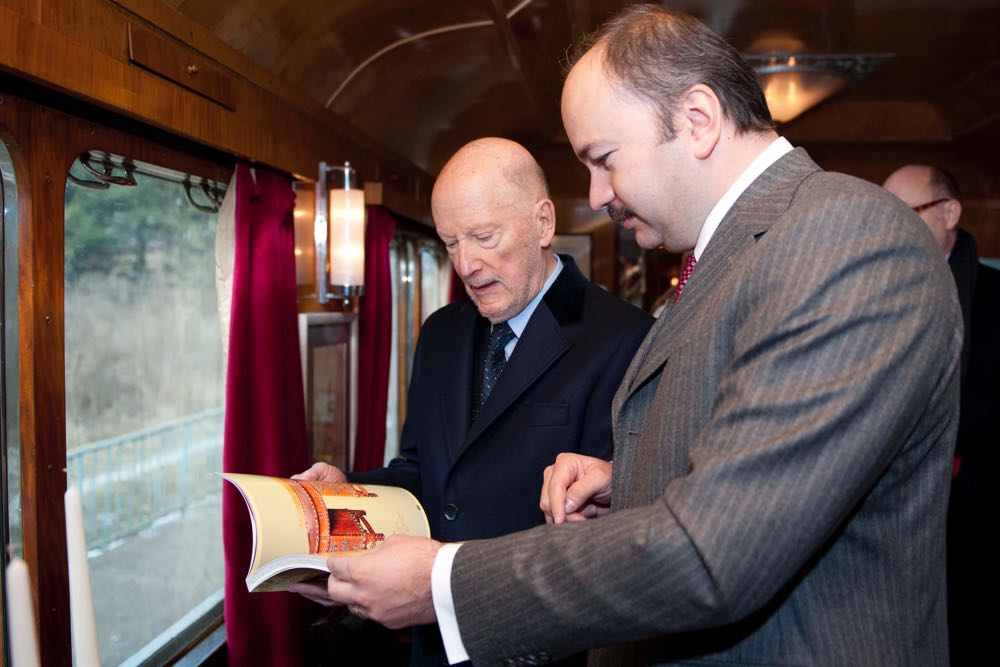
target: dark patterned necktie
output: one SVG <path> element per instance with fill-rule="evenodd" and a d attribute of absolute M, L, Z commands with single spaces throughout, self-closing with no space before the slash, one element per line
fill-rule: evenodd
<path fill-rule="evenodd" d="M 674 303 L 678 301 L 683 290 L 695 268 L 697 261 L 692 251 L 688 256 L 682 269 L 679 282 L 673 298 Z"/>
<path fill-rule="evenodd" d="M 508 323 L 504 322 L 492 327 L 485 359 L 479 401 L 474 405 L 473 414 L 474 420 L 485 403 L 500 377 L 506 365 L 506 358 L 504 349 L 509 342 L 516 337 Z"/>

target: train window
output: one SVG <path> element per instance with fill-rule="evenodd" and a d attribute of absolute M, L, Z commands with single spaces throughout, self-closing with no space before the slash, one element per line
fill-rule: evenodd
<path fill-rule="evenodd" d="M 13 547 L 8 553 L 20 556 L 21 526 L 20 463 L 18 365 L 18 268 L 17 259 L 18 203 L 15 176 L 11 157 L 4 143 L 0 139 L 0 213 L 2 220 L 0 227 L 0 247 L 2 286 L 0 293 L 0 333 L 2 340 L 0 351 L 0 435 L 0 458 L 2 474 L 0 480 L 6 501 L 0 510 L 0 532 L 5 549 L 9 545 Z"/>
<path fill-rule="evenodd" d="M 430 314 L 448 303 L 450 292 L 451 264 L 446 251 L 441 244 L 429 241 L 420 241 L 419 250 L 421 265 L 421 322 L 425 321 Z"/>
<path fill-rule="evenodd" d="M 447 253 L 441 243 L 412 233 L 397 233 L 390 247 L 390 262 L 393 286 L 392 354 L 390 367 L 385 456 L 386 463 L 398 455 L 401 427 L 406 415 L 406 399 L 414 352 L 420 326 L 432 312 L 449 302 L 451 266 Z"/>
<path fill-rule="evenodd" d="M 409 288 L 412 284 L 412 263 L 409 259 L 408 245 L 404 237 L 397 234 L 390 245 L 390 269 L 392 284 L 392 327 L 391 348 L 386 417 L 386 434 L 384 460 L 387 463 L 399 453 L 399 439 L 405 412 L 406 383 L 408 382 L 408 368 L 406 341 L 408 337 L 405 332 L 409 304 L 413 294 Z M 400 327 L 404 328 L 404 334 L 400 335 Z"/>
<path fill-rule="evenodd" d="M 224 575 L 221 536 L 221 483 L 210 473 L 221 470 L 225 373 L 215 289 L 215 209 L 223 191 L 218 184 L 93 150 L 74 163 L 67 178 L 65 204 L 65 346 L 67 466 L 70 480 L 81 488 L 101 657 L 106 664 L 137 663 L 174 641 L 181 629 L 197 624 L 220 607 Z"/>

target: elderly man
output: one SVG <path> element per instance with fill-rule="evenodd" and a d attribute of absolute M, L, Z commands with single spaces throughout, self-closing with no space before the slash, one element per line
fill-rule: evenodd
<path fill-rule="evenodd" d="M 912 224 L 912 212 L 882 189 L 844 175 L 827 173 L 775 134 L 755 75 L 732 47 L 693 18 L 651 6 L 633 6 L 604 27 L 567 77 L 562 98 L 563 120 L 574 151 L 591 172 L 590 204 L 608 209 L 644 246 L 693 251 L 676 297 L 654 325 L 622 381 L 613 405 L 615 463 L 564 453 L 546 473 L 541 502 L 553 524 L 501 538 L 450 545 L 414 538 L 391 539 L 371 554 L 330 564 L 329 595 L 390 626 L 438 616 L 451 660 L 470 655 L 475 664 L 536 664 L 585 647 L 609 647 L 591 654 L 591 661 L 616 665 L 696 661 L 703 664 L 941 664 L 947 660 L 943 532 L 952 443 L 957 423 L 958 301 L 929 232 Z"/>
<path fill-rule="evenodd" d="M 432 314 L 424 324 L 415 355 L 400 456 L 383 469 L 349 475 L 320 462 L 299 477 L 403 486 L 423 501 L 435 539 L 450 541 L 488 538 L 535 526 L 545 521 L 536 501 L 544 469 L 560 451 L 569 450 L 605 459 L 611 455 L 611 400 L 628 364 L 653 320 L 646 313 L 608 294 L 585 279 L 569 256 L 556 256 L 550 249 L 557 217 L 540 167 L 524 147 L 507 140 L 487 137 L 461 148 L 442 169 L 431 194 L 434 224 L 472 301 L 454 303 Z M 414 661 L 419 661 L 435 638 L 424 632 Z"/>
<path fill-rule="evenodd" d="M 991 630 L 988 616 L 980 612 L 981 591 L 992 589 L 988 582 L 996 580 L 995 551 L 990 535 L 996 523 L 998 452 L 1000 441 L 1000 420 L 996 413 L 1000 400 L 1000 354 L 996 345 L 1000 337 L 1000 272 L 979 262 L 975 239 L 959 226 L 962 209 L 960 190 L 954 177 L 943 169 L 925 165 L 906 165 L 893 172 L 883 186 L 901 199 L 917 213 L 931 231 L 952 272 L 961 306 L 965 333 L 962 350 L 961 410 L 948 513 L 948 607 L 951 660 L 953 665 L 977 664 L 989 649 Z"/>

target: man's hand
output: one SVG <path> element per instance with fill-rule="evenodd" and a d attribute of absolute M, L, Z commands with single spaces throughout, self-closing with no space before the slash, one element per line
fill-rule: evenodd
<path fill-rule="evenodd" d="M 342 483 L 347 481 L 344 472 L 337 468 L 329 464 L 322 462 L 316 462 L 310 468 L 303 472 L 292 476 L 291 479 L 307 481 L 317 481 L 333 483 Z"/>
<path fill-rule="evenodd" d="M 544 472 L 540 501 L 540 507 L 545 515 L 546 522 L 558 524 L 567 521 L 577 521 L 605 514 L 610 512 L 610 502 L 612 471 L 612 464 L 602 459 L 571 453 L 562 453 L 557 456 L 555 463 L 547 467 Z"/>
<path fill-rule="evenodd" d="M 431 623 L 436 620 L 431 589 L 431 571 L 440 543 L 426 538 L 403 536 L 391 536 L 370 553 L 357 556 L 333 556 L 327 560 L 331 573 L 327 583 L 327 592 L 332 603 L 346 605 L 351 612 L 360 617 L 372 619 L 392 629 Z M 311 599 L 327 604 L 301 590 L 297 590 Z"/>
<path fill-rule="evenodd" d="M 316 603 L 329 607 L 338 606 L 338 603 L 332 600 L 329 596 L 327 588 L 327 580 L 324 578 L 319 578 L 299 582 L 291 585 L 288 589 L 289 592 L 299 594 Z"/>

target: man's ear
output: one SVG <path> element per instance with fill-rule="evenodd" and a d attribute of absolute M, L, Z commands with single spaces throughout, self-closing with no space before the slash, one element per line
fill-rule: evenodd
<path fill-rule="evenodd" d="M 957 228 L 961 214 L 962 207 L 960 201 L 956 199 L 950 199 L 944 203 L 945 226 L 948 231 L 951 231 Z"/>
<path fill-rule="evenodd" d="M 539 242 L 541 247 L 546 248 L 550 246 L 555 233 L 556 221 L 556 215 L 554 205 L 551 200 L 546 198 L 537 201 L 533 209 L 533 216 L 539 230 L 540 236 Z"/>
<path fill-rule="evenodd" d="M 693 151 L 693 155 L 698 159 L 705 159 L 711 156 L 721 136 L 723 129 L 723 113 L 720 101 L 714 91 L 704 84 L 696 84 L 687 90 L 682 97 L 679 107 L 678 117 L 682 123 L 681 127 L 686 134 Z"/>

